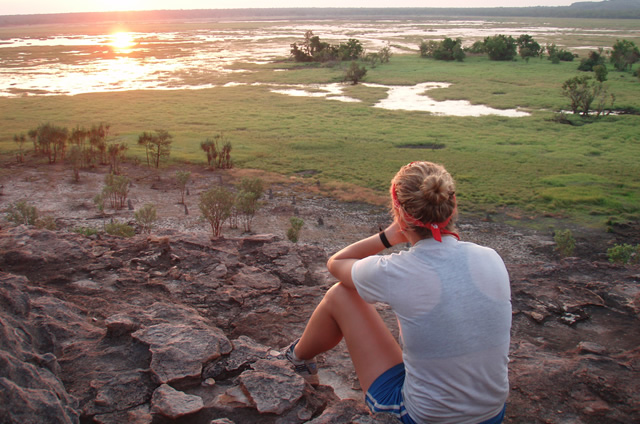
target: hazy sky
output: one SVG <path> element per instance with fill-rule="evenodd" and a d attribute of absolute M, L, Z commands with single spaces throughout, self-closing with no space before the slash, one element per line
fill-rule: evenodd
<path fill-rule="evenodd" d="M 580 0 L 450 0 L 446 1 L 430 0 L 319 0 L 175 0 L 0 0 L 0 15 L 54 13 L 100 11 L 147 10 L 172 9 L 194 9 L 287 7 L 432 7 L 517 7 L 540 6 L 565 6 Z"/>

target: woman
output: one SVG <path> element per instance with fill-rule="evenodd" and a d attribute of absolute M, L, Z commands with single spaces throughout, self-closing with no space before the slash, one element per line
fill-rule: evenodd
<path fill-rule="evenodd" d="M 317 373 L 314 357 L 333 348 L 344 338 L 369 407 L 372 411 L 393 413 L 404 423 L 454 423 L 459 424 L 498 423 L 502 421 L 508 390 L 507 370 L 511 320 L 510 288 L 508 275 L 502 259 L 491 249 L 459 240 L 454 223 L 457 214 L 454 180 L 442 166 L 428 162 L 415 162 L 401 168 L 392 181 L 390 189 L 394 222 L 382 232 L 354 243 L 333 255 L 328 262 L 328 270 L 340 281 L 329 290 L 312 315 L 302 336 L 287 349 L 287 356 L 298 372 Z M 398 318 L 402 347 L 397 342 L 373 306 L 376 301 L 390 305 Z M 407 250 L 389 255 L 377 255 L 385 248 L 407 242 L 412 246 Z"/>

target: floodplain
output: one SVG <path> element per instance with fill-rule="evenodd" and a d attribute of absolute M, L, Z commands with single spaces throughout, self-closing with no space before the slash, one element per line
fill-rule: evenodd
<path fill-rule="evenodd" d="M 610 64 L 606 87 L 615 97 L 614 108 L 636 113 L 613 114 L 595 119 L 559 119 L 570 104 L 561 89 L 562 83 L 577 74 L 578 61 L 597 48 L 610 49 L 618 38 L 640 43 L 640 25 L 634 20 L 563 20 L 529 19 L 337 21 L 271 21 L 124 23 L 83 26 L 1 27 L 0 32 L 0 146 L 4 161 L 12 161 L 17 148 L 12 137 L 47 122 L 71 128 L 105 122 L 111 124 L 111 140 L 128 143 L 130 159 L 142 158 L 145 152 L 135 144 L 140 133 L 164 128 L 174 136 L 171 160 L 207 164 L 199 142 L 221 133 L 232 143 L 235 166 L 262 170 L 300 178 L 335 196 L 375 202 L 384 197 L 388 182 L 400 166 L 415 159 L 442 162 L 455 176 L 462 211 L 490 214 L 506 213 L 521 222 L 539 223 L 542 216 L 599 228 L 640 219 L 640 177 L 636 169 L 640 154 L 640 80 L 630 72 L 616 72 Z M 468 55 L 463 62 L 445 62 L 418 57 L 420 41 L 462 37 L 465 46 L 494 34 L 514 35 L 531 34 L 540 45 L 553 44 L 579 55 L 574 61 L 554 64 L 546 58 L 496 62 L 483 55 Z M 369 52 L 388 45 L 393 54 L 389 63 L 368 66 L 363 82 L 354 86 L 341 83 L 347 64 L 298 64 L 288 58 L 291 43 L 301 42 L 307 29 L 331 44 L 358 38 Z M 422 109 L 415 105 L 429 103 L 437 109 Z M 489 113 L 462 113 L 476 109 Z"/>

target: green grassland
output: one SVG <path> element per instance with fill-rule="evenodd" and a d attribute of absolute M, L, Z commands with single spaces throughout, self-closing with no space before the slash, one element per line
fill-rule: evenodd
<path fill-rule="evenodd" d="M 393 56 L 390 63 L 369 68 L 364 81 L 389 85 L 409 85 L 430 81 L 453 83 L 449 88 L 428 91 L 435 100 L 464 100 L 497 108 L 524 108 L 532 113 L 530 117 L 510 118 L 494 116 L 474 117 L 435 116 L 424 112 L 391 111 L 371 106 L 387 95 L 384 89 L 359 85 L 346 87 L 345 94 L 362 100 L 356 104 L 321 98 L 293 97 L 270 92 L 268 85 L 248 85 L 254 83 L 320 84 L 341 81 L 345 65 L 326 66 L 297 64 L 285 61 L 263 65 L 237 65 L 252 72 L 218 76 L 214 83 L 237 82 L 248 84 L 197 90 L 157 90 L 40 97 L 0 98 L 0 150 L 7 161 L 17 148 L 12 138 L 47 121 L 68 128 L 110 122 L 112 138 L 129 144 L 128 155 L 143 158 L 145 152 L 135 145 L 140 132 L 166 128 L 174 137 L 170 160 L 207 164 L 199 142 L 221 132 L 232 144 L 235 167 L 252 168 L 288 175 L 310 170 L 321 185 L 343 182 L 385 193 L 390 179 L 401 165 L 418 159 L 443 163 L 455 177 L 462 211 L 492 213 L 509 210 L 522 215 L 563 217 L 583 225 L 603 227 L 608 223 L 640 219 L 640 115 L 607 116 L 575 126 L 554 121 L 557 111 L 568 108 L 568 99 L 562 96 L 561 83 L 577 73 L 578 61 L 557 64 L 545 59 L 494 63 L 483 56 L 467 57 L 463 63 L 440 62 L 410 54 Z M 615 72 L 610 66 L 607 88 L 616 97 L 615 107 L 640 109 L 640 81 L 630 73 Z"/>

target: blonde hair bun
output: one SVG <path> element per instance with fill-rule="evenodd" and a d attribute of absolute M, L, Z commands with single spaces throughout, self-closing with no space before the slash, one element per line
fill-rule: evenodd
<path fill-rule="evenodd" d="M 450 188 L 450 181 L 446 181 L 441 175 L 427 175 L 420 186 L 420 190 L 426 201 L 432 204 L 437 205 L 448 200 L 452 191 Z"/>

